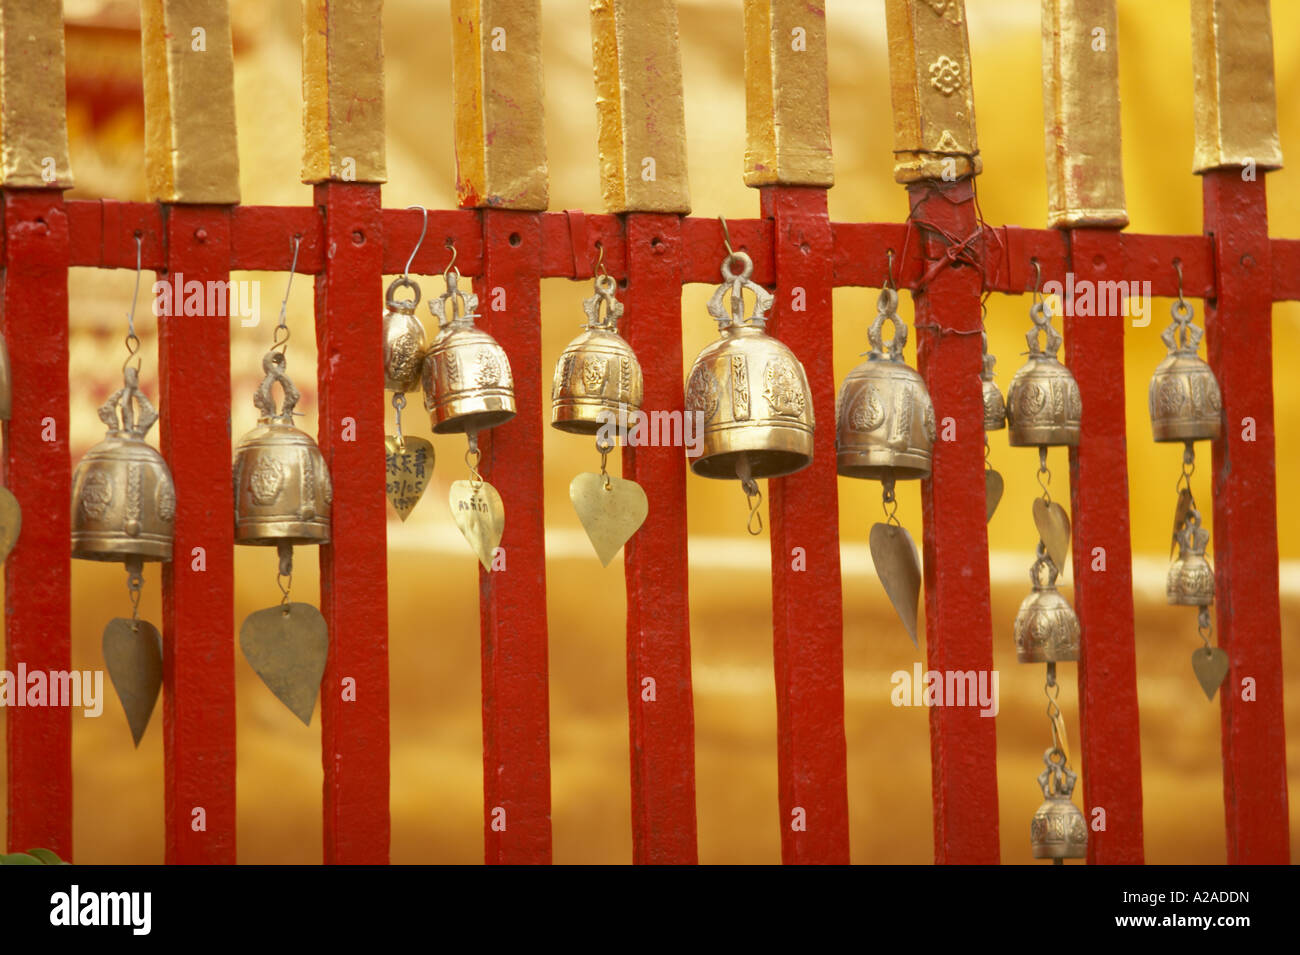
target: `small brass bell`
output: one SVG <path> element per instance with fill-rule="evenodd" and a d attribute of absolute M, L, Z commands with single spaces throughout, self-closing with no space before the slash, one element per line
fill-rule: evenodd
<path fill-rule="evenodd" d="M 430 413 L 432 429 L 435 433 L 477 433 L 510 420 L 516 413 L 512 376 L 506 353 L 491 335 L 475 326 L 477 295 L 458 289 L 459 271 L 452 269 L 445 276 L 448 290 L 430 303 L 431 313 L 438 319 L 439 329 L 426 353 L 422 376 L 425 406 Z M 452 308 L 449 316 L 446 305 L 450 300 Z"/>
<path fill-rule="evenodd" d="M 1066 766 L 1064 753 L 1052 746 L 1045 752 L 1044 759 L 1047 769 L 1037 778 L 1045 800 L 1035 812 L 1031 822 L 1031 842 L 1033 857 L 1037 859 L 1049 858 L 1055 860 L 1086 858 L 1087 852 L 1088 826 L 1083 813 L 1072 801 L 1072 792 L 1078 776 Z"/>
<path fill-rule="evenodd" d="M 624 307 L 615 296 L 616 281 L 607 274 L 595 278 L 596 294 L 584 301 L 583 307 L 588 319 L 583 332 L 566 347 L 557 363 L 553 380 L 551 425 L 559 430 L 575 434 L 594 435 L 612 421 L 625 420 L 625 416 L 641 408 L 644 387 L 641 367 L 631 348 L 618 332 L 618 322 Z"/>
<path fill-rule="evenodd" d="M 880 480 L 921 479 L 929 476 L 936 429 L 934 409 L 922 376 L 903 361 L 902 353 L 908 337 L 907 328 L 895 312 L 898 301 L 897 291 L 888 287 L 881 290 L 877 315 L 868 332 L 871 348 L 867 360 L 853 369 L 842 384 L 837 401 L 837 471 L 842 476 Z M 883 344 L 882 325 L 887 318 L 894 323 L 894 336 L 887 347 Z"/>
<path fill-rule="evenodd" d="M 1052 325 L 1050 308 L 1045 301 L 1036 301 L 1029 312 L 1034 325 L 1026 335 L 1029 348 L 1029 359 L 1015 374 L 1008 389 L 1006 405 L 1010 445 L 1015 446 L 1077 446 L 1079 439 L 1082 406 L 1079 389 L 1069 369 L 1058 360 L 1057 353 L 1064 341 Z M 1046 336 L 1045 346 L 1039 346 L 1039 331 Z"/>
<path fill-rule="evenodd" d="M 705 478 L 739 479 L 756 495 L 755 479 L 778 477 L 798 471 L 812 462 L 814 417 L 810 391 L 803 365 L 787 346 L 766 334 L 767 311 L 773 301 L 772 295 L 751 280 L 753 262 L 743 251 L 729 254 L 722 264 L 723 283 L 717 287 L 706 308 L 718 324 L 721 338 L 703 349 L 694 361 L 686 386 L 685 409 L 704 423 L 702 453 L 691 461 L 691 470 Z M 743 289 L 755 293 L 754 311 L 747 319 L 744 314 Z M 724 297 L 730 292 L 730 313 L 724 306 Z M 730 270 L 734 263 L 741 267 L 739 271 Z"/>
<path fill-rule="evenodd" d="M 382 325 L 385 389 L 400 394 L 419 389 L 426 341 L 425 329 L 414 313 L 421 296 L 419 286 L 404 276 L 399 276 L 389 286 L 386 293 L 386 307 Z M 414 296 L 410 299 L 397 298 L 396 292 L 402 288 L 411 290 Z"/>
<path fill-rule="evenodd" d="M 1178 533 L 1179 555 L 1171 564 L 1167 578 L 1167 602 L 1172 605 L 1205 607 L 1213 604 L 1215 588 L 1214 573 L 1205 555 L 1210 534 L 1201 526 L 1199 513 L 1193 509 L 1188 514 L 1185 523 Z"/>
<path fill-rule="evenodd" d="M 266 376 L 254 395 L 254 404 L 260 413 L 257 426 L 240 439 L 233 460 L 235 507 L 235 543 L 244 545 L 269 546 L 328 543 L 330 536 L 330 510 L 332 487 L 326 463 L 314 440 L 291 423 L 300 394 L 286 374 L 284 353 L 273 350 L 263 357 L 262 366 Z M 278 381 L 284 394 L 281 410 L 277 413 L 270 387 Z"/>
<path fill-rule="evenodd" d="M 1022 602 L 1014 622 L 1014 636 L 1018 661 L 1022 663 L 1054 662 L 1073 662 L 1079 659 L 1081 628 L 1079 620 L 1068 601 L 1060 594 L 1055 585 L 1059 571 L 1046 553 L 1044 546 L 1040 544 L 1037 558 L 1032 566 L 1030 574 L 1033 590 Z"/>
<path fill-rule="evenodd" d="M 984 431 L 1000 430 L 1006 427 L 1007 409 L 1002 393 L 994 382 L 994 368 L 997 358 L 987 351 L 987 334 L 981 331 L 984 346 L 983 363 L 981 374 L 984 420 Z"/>
<path fill-rule="evenodd" d="M 1169 352 L 1153 373 L 1149 388 L 1149 409 L 1155 442 L 1217 440 L 1221 432 L 1222 403 L 1218 384 L 1211 367 L 1196 353 L 1203 331 L 1192 323 L 1194 313 L 1190 304 L 1180 298 L 1171 308 L 1173 320 L 1161 336 Z"/>
<path fill-rule="evenodd" d="M 99 408 L 99 417 L 109 427 L 105 438 L 86 453 L 75 470 L 72 486 L 72 556 L 82 559 L 108 561 L 170 561 L 172 556 L 173 524 L 176 506 L 175 489 L 168 467 L 160 453 L 143 440 L 159 414 L 138 386 L 138 369 L 128 366 L 124 372 L 124 385 Z"/>

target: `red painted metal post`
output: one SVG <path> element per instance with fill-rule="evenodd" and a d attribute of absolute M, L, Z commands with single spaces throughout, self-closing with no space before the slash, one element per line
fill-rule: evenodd
<path fill-rule="evenodd" d="M 628 693 L 632 805 L 633 861 L 638 864 L 693 864 L 698 863 L 693 706 L 690 651 L 686 509 L 686 460 L 680 447 L 624 447 L 623 475 L 641 485 L 650 503 L 646 521 L 625 547 L 627 610 Z M 680 217 L 674 214 L 630 213 L 626 215 L 628 276 L 623 332 L 642 365 L 645 384 L 643 406 L 646 411 L 682 412 L 684 401 L 680 295 L 683 255 Z M 646 680 L 653 680 L 653 694 L 648 694 Z"/>
<path fill-rule="evenodd" d="M 1208 354 L 1223 394 L 1224 436 L 1213 444 L 1214 555 L 1218 643 L 1230 656 L 1229 673 L 1220 690 L 1228 860 L 1232 864 L 1288 864 L 1290 859 L 1278 563 L 1275 442 L 1271 342 L 1272 269 L 1264 176 L 1245 182 L 1240 167 L 1229 167 L 1203 173 L 1203 226 L 1214 242 L 1217 269 L 1216 298 L 1206 303 Z"/>
<path fill-rule="evenodd" d="M 331 543 L 320 548 L 322 610 L 330 628 L 330 651 L 321 690 L 324 832 L 324 858 L 328 864 L 387 864 L 390 850 L 388 637 L 384 415 L 381 326 L 383 241 L 380 185 L 370 183 L 325 181 L 314 186 L 315 198 L 325 217 L 326 265 L 315 282 L 319 399 L 319 442 L 333 481 Z M 344 680 L 355 680 L 355 698 L 343 694 Z"/>
<path fill-rule="evenodd" d="M 1074 606 L 1084 631 L 1078 672 L 1084 809 L 1090 820 L 1094 808 L 1105 809 L 1106 828 L 1089 832 L 1088 861 L 1093 864 L 1141 864 L 1143 860 L 1142 786 L 1136 667 L 1125 422 L 1124 343 L 1126 317 L 1122 315 L 1073 316 L 1068 311 L 1064 320 L 1066 361 L 1079 385 L 1083 408 L 1080 444 L 1070 452 L 1071 513 L 1073 524 Z M 1074 281 L 1107 281 L 1107 273 L 1116 274 L 1124 262 L 1121 233 L 1113 230 L 1079 229 L 1068 232 Z"/>
<path fill-rule="evenodd" d="M 224 297 L 213 311 L 194 316 L 174 307 L 175 315 L 159 317 L 158 371 L 160 406 L 159 440 L 178 492 L 172 562 L 163 566 L 165 817 L 165 860 L 173 864 L 234 863 L 236 858 L 233 519 L 230 429 L 230 351 L 228 311 Z M 231 213 L 229 206 L 164 206 L 168 270 L 159 277 L 172 285 L 171 303 L 186 303 L 185 285 L 230 281 Z M 123 231 L 110 239 L 129 243 L 134 253 L 134 236 Z M 195 829 L 195 810 L 202 810 L 205 826 Z M 150 295 L 137 308 L 149 308 Z M 207 310 L 210 296 L 200 295 Z"/>
<path fill-rule="evenodd" d="M 543 490 L 543 426 L 548 417 L 543 407 L 543 385 L 540 314 L 541 214 L 488 208 L 483 213 L 484 274 L 475 280 L 481 324 L 506 351 L 513 375 L 517 417 L 480 435 L 481 473 L 501 494 L 507 515 L 502 543 L 506 569 L 488 572 L 480 568 L 480 597 L 484 750 L 485 854 L 488 864 L 549 864 L 552 858 L 549 747 L 549 710 Z"/>
<path fill-rule="evenodd" d="M 70 238 L 60 190 L 6 188 L 3 192 L 5 241 L 4 270 L 0 276 L 3 329 L 11 362 L 13 417 L 4 424 L 4 481 L 23 509 L 24 523 L 16 545 L 5 562 L 5 605 L 6 668 L 15 673 L 21 665 L 29 671 L 71 670 L 70 609 L 70 489 L 67 268 Z M 7 710 L 8 848 L 14 852 L 44 846 L 69 861 L 72 857 L 71 707 L 17 705 Z"/>
<path fill-rule="evenodd" d="M 833 364 L 832 241 L 825 188 L 771 185 L 761 191 L 763 215 L 774 220 L 776 295 L 769 330 L 793 350 L 808 374 L 816 422 L 814 462 L 798 474 L 769 481 L 775 665 L 779 746 L 778 761 L 782 858 L 785 863 L 849 863 L 847 752 L 844 727 L 843 616 L 839 549 L 835 417 L 836 387 Z M 791 306 L 795 295 L 802 299 L 803 308 Z"/>
<path fill-rule="evenodd" d="M 952 267 L 944 261 L 914 295 L 919 369 L 925 379 L 941 429 L 949 417 L 955 422 L 956 440 L 935 441 L 931 477 L 922 482 L 927 662 L 929 669 L 940 671 L 992 671 L 993 665 L 988 554 L 983 473 L 983 407 L 979 371 L 981 367 L 980 308 L 981 272 L 973 267 Z M 995 717 L 983 716 L 975 706 L 930 708 L 935 862 L 953 864 L 993 864 L 999 861 Z M 978 229 L 971 179 L 923 181 L 908 185 L 913 218 L 962 241 Z M 930 228 L 921 227 L 926 262 L 947 259 L 946 240 Z"/>

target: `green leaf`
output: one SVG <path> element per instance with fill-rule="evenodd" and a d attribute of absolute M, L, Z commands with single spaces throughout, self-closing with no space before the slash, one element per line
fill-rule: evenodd
<path fill-rule="evenodd" d="M 48 865 L 57 865 L 66 864 L 53 851 L 43 848 L 30 848 L 27 853 L 36 858 L 42 863 Z"/>
<path fill-rule="evenodd" d="M 43 864 L 40 860 L 35 857 L 21 852 L 4 855 L 0 855 L 0 865 L 39 865 Z"/>

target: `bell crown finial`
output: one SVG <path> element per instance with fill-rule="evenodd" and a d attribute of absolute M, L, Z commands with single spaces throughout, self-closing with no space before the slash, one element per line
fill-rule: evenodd
<path fill-rule="evenodd" d="M 286 373 L 286 358 L 282 351 L 272 350 L 263 357 L 262 366 L 265 373 L 265 377 L 254 393 L 253 402 L 263 418 L 291 423 L 294 413 L 294 408 L 302 396 Z M 277 413 L 271 389 L 276 381 L 281 385 L 283 393 L 282 409 Z"/>
<path fill-rule="evenodd" d="M 460 291 L 458 284 L 460 273 L 456 268 L 450 268 L 444 276 L 446 290 L 437 298 L 429 301 L 429 309 L 438 321 L 440 328 L 450 324 L 473 325 L 477 316 L 478 296 L 474 293 Z M 449 315 L 448 308 L 449 301 L 451 306 Z"/>
<path fill-rule="evenodd" d="M 1209 539 L 1209 532 L 1202 527 L 1199 512 L 1193 508 L 1188 513 L 1185 523 L 1178 533 L 1178 539 L 1180 554 L 1180 559 L 1205 555 Z"/>
<path fill-rule="evenodd" d="M 908 338 L 907 325 L 897 316 L 898 295 L 894 288 L 887 286 L 882 288 L 877 301 L 877 314 L 868 331 L 868 337 L 871 347 L 868 357 L 873 360 L 902 361 L 902 353 Z M 887 347 L 883 340 L 883 323 L 887 320 L 891 321 L 894 328 L 894 334 Z"/>
<path fill-rule="evenodd" d="M 1037 778 L 1041 790 L 1045 799 L 1057 797 L 1070 798 L 1077 779 L 1077 774 L 1068 768 L 1065 753 L 1055 746 L 1046 748 L 1043 758 L 1046 768 Z"/>
<path fill-rule="evenodd" d="M 707 311 L 718 323 L 719 331 L 724 333 L 730 328 L 755 327 L 763 331 L 768 317 L 767 312 L 773 303 L 773 294 L 752 281 L 753 261 L 743 250 L 728 253 L 721 265 L 722 284 L 718 286 L 707 304 Z M 755 301 L 752 313 L 746 318 L 743 297 L 744 290 L 754 293 Z M 730 291 L 729 311 L 724 305 L 724 299 Z M 740 271 L 732 271 L 732 264 L 740 265 Z"/>
<path fill-rule="evenodd" d="M 1204 331 L 1193 323 L 1194 309 L 1189 303 L 1180 298 L 1171 305 L 1172 321 L 1161 334 L 1161 340 L 1166 346 L 1170 355 L 1196 355 Z"/>
<path fill-rule="evenodd" d="M 595 294 L 583 301 L 583 310 L 588 319 L 585 328 L 592 330 L 605 330 L 617 333 L 620 320 L 624 311 L 624 304 L 617 299 L 615 292 L 617 285 L 615 279 L 607 274 L 599 274 L 594 281 Z"/>
<path fill-rule="evenodd" d="M 158 419 L 158 411 L 139 388 L 137 367 L 128 365 L 124 370 L 124 386 L 113 394 L 98 410 L 99 417 L 108 426 L 110 433 L 125 434 L 141 439 Z"/>

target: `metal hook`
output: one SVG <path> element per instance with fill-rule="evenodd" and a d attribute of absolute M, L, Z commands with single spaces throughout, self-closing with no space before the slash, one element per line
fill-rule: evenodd
<path fill-rule="evenodd" d="M 891 248 L 887 250 L 888 262 L 887 275 L 884 287 L 891 289 L 896 289 L 894 274 L 894 250 Z"/>
<path fill-rule="evenodd" d="M 415 247 L 407 261 L 403 273 L 403 277 L 407 277 L 411 266 L 423 243 L 426 233 L 427 228 L 428 212 L 426 208 L 420 205 L 414 205 L 406 207 L 409 210 L 419 209 L 423 214 L 423 219 L 420 234 Z"/>
<path fill-rule="evenodd" d="M 728 226 L 724 216 L 720 215 L 718 216 L 723 231 L 724 243 L 729 258 L 736 256 L 731 243 Z"/>
<path fill-rule="evenodd" d="M 280 308 L 278 323 L 274 332 L 272 350 L 279 348 L 283 351 L 287 347 L 287 343 L 290 337 L 290 332 L 287 326 L 287 305 L 298 258 L 302 238 L 301 234 L 296 234 L 292 237 L 293 249 L 292 257 L 286 289 Z"/>
<path fill-rule="evenodd" d="M 599 276 L 604 276 L 608 274 L 604 266 L 604 250 L 602 242 L 598 240 L 595 244 L 595 248 L 598 254 L 598 257 L 593 268 L 593 272 Z"/>
<path fill-rule="evenodd" d="M 1173 265 L 1177 276 L 1178 284 L 1177 306 L 1185 306 L 1183 291 L 1183 276 L 1181 258 L 1174 258 Z"/>
<path fill-rule="evenodd" d="M 132 302 L 128 317 L 128 333 L 125 340 L 128 353 L 121 370 L 126 370 L 139 348 L 140 340 L 134 330 L 134 316 L 136 308 L 142 271 L 142 233 L 137 230 L 134 234 L 136 245 L 136 274 Z M 141 365 L 137 361 L 137 371 Z"/>
<path fill-rule="evenodd" d="M 452 253 L 450 261 L 444 269 L 442 274 L 445 282 L 454 268 L 457 257 L 457 252 L 453 239 L 449 237 L 445 243 L 445 248 L 449 249 Z M 455 270 L 458 278 L 460 274 L 458 270 Z"/>
<path fill-rule="evenodd" d="M 1041 265 L 1036 257 L 1031 259 L 1031 263 L 1035 271 L 1035 282 L 1033 290 L 1034 301 L 1038 302 L 1042 300 L 1041 291 L 1042 284 L 1041 277 L 1042 272 Z"/>

